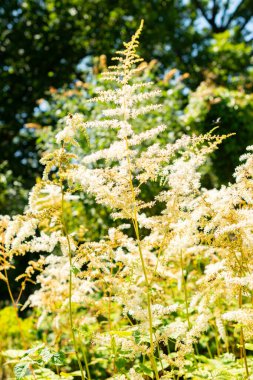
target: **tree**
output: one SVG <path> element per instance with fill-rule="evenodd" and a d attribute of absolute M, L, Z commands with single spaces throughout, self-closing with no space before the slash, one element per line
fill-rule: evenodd
<path fill-rule="evenodd" d="M 24 133 L 23 125 L 31 120 L 37 100 L 44 96 L 46 90 L 51 86 L 60 87 L 78 75 L 78 64 L 84 57 L 100 55 L 104 51 L 110 60 L 113 51 L 136 29 L 141 18 L 145 18 L 145 28 L 142 38 L 142 55 L 148 61 L 153 58 L 158 59 L 162 64 L 161 69 L 176 67 L 182 72 L 189 72 L 188 86 L 195 89 L 204 77 L 205 71 L 216 56 L 209 49 L 214 33 L 220 33 L 226 30 L 236 28 L 235 38 L 236 42 L 244 42 L 248 35 L 248 28 L 252 11 L 252 1 L 243 0 L 234 5 L 235 1 L 199 0 L 192 1 L 174 0 L 130 0 L 126 2 L 121 0 L 2 0 L 0 7 L 0 32 L 2 43 L 0 50 L 0 60 L 2 64 L 0 69 L 1 81 L 0 109 L 1 159 L 8 161 L 14 177 L 22 175 L 25 188 L 30 187 L 39 170 L 34 137 L 32 133 Z M 249 56 L 242 66 L 239 60 L 236 70 L 242 70 L 249 65 Z"/>

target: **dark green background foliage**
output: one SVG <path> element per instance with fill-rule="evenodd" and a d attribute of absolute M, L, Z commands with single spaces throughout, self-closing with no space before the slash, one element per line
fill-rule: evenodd
<path fill-rule="evenodd" d="M 114 0 L 2 0 L 0 6 L 0 33 L 1 37 L 0 56 L 1 68 L 0 131 L 1 167 L 2 175 L 0 185 L 2 194 L 0 198 L 1 213 L 14 213 L 23 209 L 25 195 L 25 190 L 30 188 L 41 169 L 38 163 L 38 147 L 33 129 L 25 129 L 24 125 L 29 122 L 39 122 L 43 124 L 55 126 L 59 117 L 66 114 L 63 101 L 61 111 L 56 116 L 54 106 L 43 113 L 36 102 L 41 98 L 47 98 L 49 87 L 61 88 L 66 84 L 74 83 L 75 79 L 88 80 L 78 65 L 84 57 L 89 57 L 88 64 L 101 54 L 106 54 L 108 62 L 115 51 L 136 29 L 142 17 L 145 21 L 145 27 L 141 39 L 141 54 L 147 62 L 157 58 L 156 71 L 156 79 L 159 83 L 165 72 L 173 68 L 178 68 L 177 75 L 189 73 L 176 99 L 169 100 L 171 93 L 165 87 L 163 97 L 167 111 L 163 114 L 173 116 L 164 120 L 169 122 L 170 132 L 176 129 L 184 132 L 188 128 L 198 133 L 213 128 L 219 117 L 220 133 L 236 132 L 237 136 L 226 143 L 218 155 L 216 173 L 222 183 L 231 178 L 231 172 L 245 146 L 252 143 L 252 74 L 251 63 L 252 43 L 252 23 L 251 19 L 253 4 L 251 0 L 195 0 L 191 1 L 175 0 Z M 207 88 L 208 95 L 202 92 L 204 82 Z M 81 110 L 79 106 L 73 107 L 72 112 Z M 236 101 L 231 104 L 231 92 Z M 13 194 L 8 191 L 7 187 L 13 187 Z M 71 107 L 76 101 L 73 96 Z M 83 107 L 82 111 L 87 113 L 87 108 Z M 9 202 L 12 197 L 16 202 Z M 198 102 L 193 104 L 197 96 Z M 175 84 L 175 80 L 169 89 Z"/>

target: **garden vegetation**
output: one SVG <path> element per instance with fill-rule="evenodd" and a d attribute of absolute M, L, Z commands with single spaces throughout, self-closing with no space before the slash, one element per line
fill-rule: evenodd
<path fill-rule="evenodd" d="M 88 120 L 80 113 L 67 114 L 62 121 L 49 150 L 43 154 L 41 162 L 44 166 L 43 176 L 30 191 L 28 204 L 24 213 L 13 217 L 1 216 L 1 280 L 8 289 L 12 306 L 0 311 L 0 326 L 9 326 L 5 341 L 1 343 L 2 379 L 115 379 L 119 380 L 212 379 L 253 379 L 252 338 L 253 334 L 252 283 L 253 259 L 252 255 L 253 237 L 253 147 L 249 146 L 234 174 L 234 181 L 226 186 L 208 189 L 202 185 L 201 175 L 210 156 L 226 138 L 237 139 L 233 134 L 219 135 L 217 129 L 201 135 L 181 135 L 175 142 L 157 140 L 157 136 L 164 135 L 167 125 L 150 125 L 162 105 L 157 103 L 160 92 L 149 79 L 140 75 L 147 66 L 137 52 L 143 23 L 114 59 L 115 64 L 102 73 L 107 86 L 88 102 L 103 104 L 102 109 L 95 120 Z M 83 224 L 78 205 L 84 199 L 90 201 L 97 210 L 109 210 L 111 221 L 94 240 Z M 20 290 L 18 294 L 10 286 L 9 273 L 15 265 L 15 257 L 25 255 L 32 257 L 24 273 L 17 277 Z M 93 149 L 97 131 L 109 137 L 103 149 Z M 23 293 L 28 283 L 35 280 L 37 284 L 29 298 L 21 303 Z M 87 155 L 82 148 L 83 135 L 90 150 Z M 19 310 L 27 310 L 27 318 L 21 320 Z M 143 115 L 147 119 L 140 124 L 137 119 Z M 90 221 L 89 230 L 95 228 Z"/>

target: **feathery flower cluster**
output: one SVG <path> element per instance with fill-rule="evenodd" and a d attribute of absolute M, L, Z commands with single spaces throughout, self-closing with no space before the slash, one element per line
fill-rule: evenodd
<path fill-rule="evenodd" d="M 1 219 L 1 270 L 8 268 L 14 256 L 28 252 L 48 253 L 45 259 L 31 262 L 25 274 L 26 279 L 32 277 L 36 269 L 40 271 L 36 281 L 41 285 L 28 300 L 29 305 L 41 311 L 40 322 L 53 316 L 53 329 L 59 330 L 69 317 L 73 345 L 81 372 L 82 365 L 78 350 L 77 337 L 92 322 L 94 328 L 88 339 L 91 362 L 102 355 L 109 379 L 128 380 L 179 378 L 187 373 L 188 358 L 193 356 L 199 341 L 208 329 L 216 328 L 223 342 L 227 342 L 227 321 L 237 321 L 242 348 L 253 333 L 252 311 L 250 300 L 253 288 L 252 276 L 253 266 L 252 250 L 253 244 L 252 226 L 253 186 L 253 148 L 249 147 L 243 163 L 235 171 L 236 182 L 220 189 L 207 190 L 201 187 L 200 169 L 208 157 L 227 136 L 218 136 L 211 133 L 199 136 L 183 136 L 173 144 L 152 143 L 152 139 L 166 130 L 166 126 L 161 125 L 142 132 L 136 131 L 135 120 L 138 116 L 159 109 L 160 105 L 146 103 L 153 97 L 159 95 L 159 90 L 149 90 L 151 83 L 134 83 L 134 78 L 143 69 L 142 60 L 136 52 L 142 25 L 115 59 L 118 63 L 103 74 L 104 78 L 116 82 L 117 89 L 99 92 L 97 97 L 90 100 L 108 103 L 110 108 L 103 111 L 103 120 L 86 122 L 81 114 L 69 115 L 63 120 L 64 128 L 55 136 L 60 148 L 44 155 L 41 160 L 45 167 L 43 179 L 35 185 L 30 194 L 28 208 L 25 215 Z M 71 221 L 71 204 L 79 199 L 80 192 L 93 195 L 98 205 L 106 206 L 117 223 L 100 241 L 86 241 L 85 237 L 80 238 Z M 78 146 L 77 131 L 95 133 L 96 128 L 116 129 L 119 133 L 107 149 L 99 150 L 80 158 L 71 151 Z M 147 200 L 142 191 L 155 183 L 157 187 L 157 195 Z M 89 369 L 84 359 L 87 373 Z"/>

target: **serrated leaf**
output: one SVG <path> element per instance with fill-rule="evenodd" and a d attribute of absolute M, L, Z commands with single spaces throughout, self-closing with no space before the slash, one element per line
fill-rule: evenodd
<path fill-rule="evenodd" d="M 34 374 L 37 375 L 38 375 L 38 377 L 36 376 L 36 379 L 41 380 L 57 380 L 61 379 L 61 377 L 51 370 L 47 368 L 39 368 L 34 370 Z M 34 380 L 34 377 L 29 378 L 29 380 Z M 72 377 L 68 377 L 69 380 L 73 379 Z"/>
<path fill-rule="evenodd" d="M 48 347 L 46 347 L 42 349 L 40 353 L 40 355 L 44 363 L 48 363 L 51 359 L 53 355 L 53 354 Z"/>
<path fill-rule="evenodd" d="M 148 366 L 143 364 L 144 363 L 140 363 L 139 366 L 140 372 L 149 376 L 152 376 L 153 372 L 150 366 L 149 368 Z"/>
<path fill-rule="evenodd" d="M 20 380 L 24 379 L 25 375 L 28 373 L 29 367 L 29 363 L 21 363 L 17 364 L 14 368 L 14 372 L 16 379 L 16 380 Z"/>
<path fill-rule="evenodd" d="M 60 366 L 64 364 L 64 361 L 65 357 L 63 353 L 61 352 L 56 352 L 58 353 L 53 353 L 52 357 L 51 358 L 52 365 L 53 364 L 57 366 Z"/>
<path fill-rule="evenodd" d="M 71 270 L 71 272 L 76 276 L 79 272 L 80 274 L 80 269 L 72 265 Z"/>
<path fill-rule="evenodd" d="M 45 346 L 44 342 L 43 344 L 38 345 L 24 352 L 24 356 L 27 355 L 29 356 L 40 350 L 40 349 L 45 347 Z"/>
<path fill-rule="evenodd" d="M 20 358 L 27 352 L 24 350 L 13 350 L 9 349 L 11 350 L 7 350 L 3 352 L 2 351 L 2 355 L 7 357 L 10 358 Z"/>
<path fill-rule="evenodd" d="M 136 344 L 139 344 L 141 340 L 141 334 L 139 330 L 135 331 L 132 333 L 132 334 L 134 338 Z"/>

